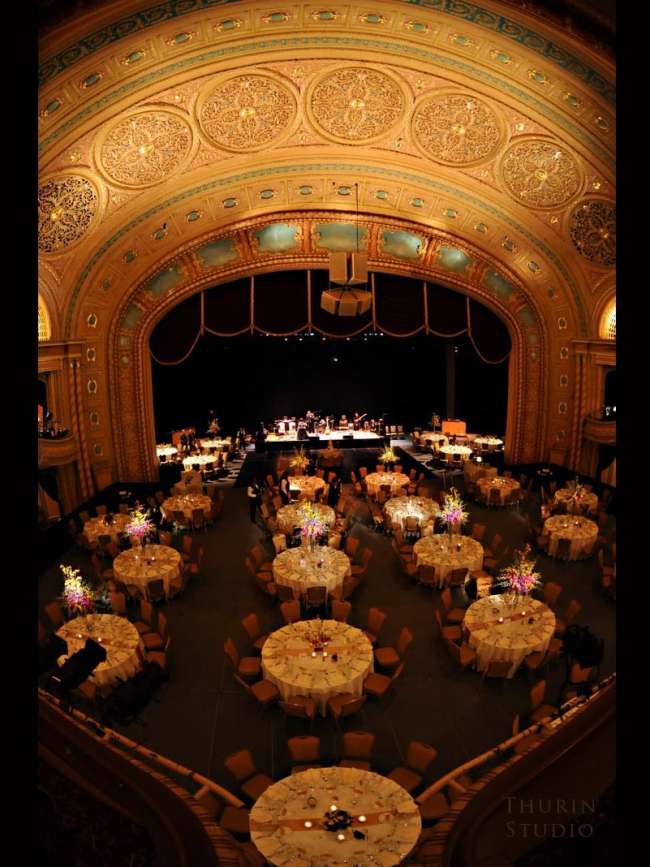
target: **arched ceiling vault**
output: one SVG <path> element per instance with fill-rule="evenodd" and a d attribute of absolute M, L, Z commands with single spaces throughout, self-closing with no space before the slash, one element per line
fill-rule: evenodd
<path fill-rule="evenodd" d="M 109 320 L 161 260 L 169 261 L 202 239 L 223 235 L 236 220 L 307 211 L 351 212 L 357 182 L 362 213 L 421 225 L 426 232 L 447 233 L 452 246 L 474 245 L 517 275 L 542 312 L 551 299 L 570 323 L 570 331 L 585 337 L 593 327 L 592 308 L 611 287 L 614 241 L 614 71 L 582 43 L 502 4 L 405 3 L 400 0 L 377 0 L 368 4 L 205 3 L 179 4 L 114 3 L 49 34 L 41 46 L 40 139 L 41 260 L 58 281 L 56 290 L 67 336 L 79 335 L 93 304 Z"/>

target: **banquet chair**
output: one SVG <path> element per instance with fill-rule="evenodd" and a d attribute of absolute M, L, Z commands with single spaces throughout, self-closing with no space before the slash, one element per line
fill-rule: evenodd
<path fill-rule="evenodd" d="M 202 563 L 204 555 L 204 550 L 203 546 L 199 546 L 196 551 L 195 556 L 188 564 L 185 564 L 184 568 L 188 568 L 189 576 L 198 576 L 200 573 Z"/>
<path fill-rule="evenodd" d="M 410 793 L 414 791 L 423 783 L 424 777 L 431 765 L 438 755 L 438 751 L 430 745 L 417 741 L 411 741 L 407 748 L 404 766 L 394 768 L 386 777 L 391 780 Z"/>
<path fill-rule="evenodd" d="M 453 607 L 452 595 L 450 590 L 447 586 L 441 593 L 441 600 L 445 614 L 445 620 L 447 624 L 456 625 L 462 623 L 466 614 L 465 609 Z"/>
<path fill-rule="evenodd" d="M 159 533 L 159 544 L 169 547 L 172 547 L 173 538 L 172 540 L 172 534 L 168 531 L 161 530 Z"/>
<path fill-rule="evenodd" d="M 276 585 L 277 592 L 276 596 L 279 603 L 296 600 L 296 595 L 292 587 L 284 585 Z"/>
<path fill-rule="evenodd" d="M 571 624 L 581 611 L 581 605 L 576 599 L 572 599 L 564 613 L 563 617 L 557 617 L 556 620 L 555 637 L 563 637 L 568 625 Z"/>
<path fill-rule="evenodd" d="M 88 511 L 84 510 L 78 513 L 80 519 L 83 525 L 84 524 L 91 519 Z"/>
<path fill-rule="evenodd" d="M 376 607 L 370 607 L 367 613 L 366 628 L 362 630 L 373 646 L 377 643 L 379 635 L 387 618 L 387 613 Z"/>
<path fill-rule="evenodd" d="M 436 571 L 434 566 L 427 564 L 424 564 L 414 567 L 417 581 L 424 586 L 434 588 L 438 586 L 438 581 L 436 575 Z M 414 564 L 406 564 L 407 567 Z"/>
<path fill-rule="evenodd" d="M 530 701 L 530 707 L 528 715 L 532 722 L 539 722 L 552 714 L 557 713 L 558 708 L 553 705 L 545 704 L 544 700 L 546 689 L 546 680 L 541 680 L 529 691 Z"/>
<path fill-rule="evenodd" d="M 357 589 L 361 582 L 353 576 L 351 575 L 344 578 L 341 594 L 343 600 L 347 600 Z"/>
<path fill-rule="evenodd" d="M 554 508 L 553 510 L 555 514 L 566 515 L 568 512 L 567 502 L 564 500 L 559 500 L 554 504 Z"/>
<path fill-rule="evenodd" d="M 471 533 L 471 538 L 481 543 L 485 535 L 486 530 L 486 526 L 479 523 L 473 523 Z"/>
<path fill-rule="evenodd" d="M 401 630 L 395 647 L 380 647 L 375 649 L 374 654 L 375 663 L 382 669 L 393 670 L 404 663 L 405 657 L 413 639 L 413 634 L 409 628 L 405 626 Z"/>
<path fill-rule="evenodd" d="M 197 508 L 192 510 L 192 517 L 191 522 L 192 530 L 200 531 L 205 529 L 205 515 L 203 509 Z"/>
<path fill-rule="evenodd" d="M 394 472 L 397 473 L 402 473 L 403 471 L 403 465 L 398 463 L 397 462 L 394 466 Z"/>
<path fill-rule="evenodd" d="M 125 584 L 126 591 L 130 601 L 139 601 L 143 599 L 143 594 L 141 589 L 138 585 L 130 584 Z"/>
<path fill-rule="evenodd" d="M 360 541 L 359 539 L 351 536 L 347 536 L 346 542 L 344 550 L 347 555 L 352 559 L 354 558 L 359 547 Z"/>
<path fill-rule="evenodd" d="M 566 538 L 558 538 L 555 553 L 556 558 L 568 561 L 571 557 L 571 540 Z"/>
<path fill-rule="evenodd" d="M 95 509 L 97 516 L 103 516 L 107 514 L 108 513 L 108 509 L 106 505 L 104 504 L 100 504 L 95 507 Z"/>
<path fill-rule="evenodd" d="M 209 818 L 216 822 L 220 828 L 235 836 L 239 840 L 244 840 L 248 838 L 250 833 L 249 810 L 245 806 L 236 807 L 220 799 L 206 786 L 204 786 L 192 796 L 206 812 Z"/>
<path fill-rule="evenodd" d="M 502 535 L 499 533 L 495 533 L 488 547 L 486 547 L 484 553 L 486 558 L 493 559 L 499 556 L 504 540 Z"/>
<path fill-rule="evenodd" d="M 64 623 L 64 617 L 62 607 L 58 601 L 54 601 L 45 606 L 44 610 L 50 621 L 53 625 L 55 629 L 59 629 Z"/>
<path fill-rule="evenodd" d="M 308 586 L 302 595 L 303 607 L 306 617 L 312 617 L 315 612 L 321 615 L 326 612 L 327 602 L 327 587 L 323 586 Z"/>
<path fill-rule="evenodd" d="M 413 515 L 408 515 L 405 520 L 404 524 L 405 530 L 405 535 L 408 539 L 409 536 L 420 536 L 420 525 L 419 521 L 417 517 Z"/>
<path fill-rule="evenodd" d="M 241 657 L 232 639 L 228 636 L 224 643 L 224 651 L 228 657 L 233 667 L 233 673 L 248 681 L 252 681 L 256 679 L 261 672 L 261 662 L 259 658 L 254 656 L 248 657 Z"/>
<path fill-rule="evenodd" d="M 413 554 L 413 545 L 406 543 L 401 530 L 397 525 L 393 525 L 393 537 L 398 547 L 401 556 L 409 555 L 411 558 Z"/>
<path fill-rule="evenodd" d="M 495 660 L 491 660 L 482 672 L 481 683 L 487 678 L 495 678 L 506 679 L 508 676 L 512 667 L 512 662 L 508 661 Z"/>
<path fill-rule="evenodd" d="M 270 473 L 266 475 L 265 480 L 269 490 L 273 492 L 273 494 L 278 494 L 278 486 L 274 477 L 273 474 Z"/>
<path fill-rule="evenodd" d="M 142 599 L 139 603 L 139 619 L 133 622 L 133 625 L 140 635 L 155 631 L 153 625 L 153 606 L 149 601 Z"/>
<path fill-rule="evenodd" d="M 543 652 L 539 651 L 530 653 L 524 658 L 523 663 L 529 675 L 548 666 L 552 661 L 558 657 L 562 649 L 563 643 L 560 639 L 553 638 L 549 644 L 547 650 Z"/>
<path fill-rule="evenodd" d="M 376 738 L 375 734 L 371 732 L 359 731 L 351 731 L 343 734 L 342 743 L 342 747 L 340 753 L 341 758 L 338 763 L 339 767 L 355 768 L 361 770 L 370 772 L 372 768 L 371 765 L 371 760 Z"/>
<path fill-rule="evenodd" d="M 181 530 L 189 528 L 189 521 L 185 514 L 182 510 L 172 510 L 172 520 L 177 529 L 181 529 Z"/>
<path fill-rule="evenodd" d="M 315 473 L 315 477 L 319 478 L 324 479 L 325 475 L 325 470 L 321 468 L 318 468 Z"/>
<path fill-rule="evenodd" d="M 460 644 L 446 637 L 445 642 L 451 656 L 459 665 L 463 669 L 474 666 L 476 662 L 476 653 L 467 643 L 463 642 Z"/>
<path fill-rule="evenodd" d="M 280 603 L 280 609 L 285 625 L 287 625 L 301 620 L 301 609 L 299 600 L 291 600 Z"/>
<path fill-rule="evenodd" d="M 350 603 L 342 600 L 333 599 L 331 603 L 331 618 L 338 622 L 348 623 L 347 622 L 352 607 Z"/>
<path fill-rule="evenodd" d="M 501 498 L 501 494 L 498 488 L 489 488 L 488 506 L 502 506 Z"/>
<path fill-rule="evenodd" d="M 255 576 L 255 581 L 259 588 L 262 590 L 264 594 L 274 599 L 277 599 L 278 589 L 275 583 L 271 580 L 266 580 L 260 577 Z"/>
<path fill-rule="evenodd" d="M 309 735 L 304 736 L 298 736 L 291 738 L 287 741 L 291 764 L 291 775 L 312 769 L 319 769 L 323 765 L 319 763 L 320 753 L 320 738 Z M 313 703 L 315 711 L 316 704 L 311 699 L 307 699 Z"/>
<path fill-rule="evenodd" d="M 165 616 L 162 612 L 159 611 L 157 621 L 157 632 L 144 633 L 141 637 L 146 651 L 163 649 L 167 635 L 167 620 Z"/>
<path fill-rule="evenodd" d="M 368 565 L 373 556 L 373 552 L 371 548 L 366 547 L 362 552 L 360 565 L 352 565 L 351 570 L 352 575 L 354 578 L 359 579 L 363 577 L 367 571 Z"/>
<path fill-rule="evenodd" d="M 254 763 L 250 750 L 243 749 L 226 757 L 223 763 L 239 784 L 241 789 L 250 800 L 254 802 L 273 784 L 273 780 L 265 774 L 259 772 Z"/>
<path fill-rule="evenodd" d="M 152 651 L 147 654 L 147 662 L 153 663 L 158 665 L 166 675 L 168 674 L 171 642 L 171 638 L 168 634 L 163 650 Z"/>
<path fill-rule="evenodd" d="M 384 532 L 385 530 L 384 517 L 381 508 L 377 504 L 370 502 L 370 510 L 374 528 L 378 532 Z"/>
<path fill-rule="evenodd" d="M 513 474 L 512 470 L 504 470 L 503 472 L 503 476 L 506 478 L 512 478 Z"/>
<path fill-rule="evenodd" d="M 447 587 L 460 587 L 464 586 L 467 576 L 469 570 L 465 567 L 457 567 L 459 568 L 452 569 L 447 579 L 446 583 Z"/>
<path fill-rule="evenodd" d="M 270 571 L 272 567 L 272 561 L 268 560 L 265 552 L 261 544 L 259 543 L 250 548 L 247 554 L 255 565 L 257 571 Z"/>
<path fill-rule="evenodd" d="M 350 693 L 343 693 L 330 698 L 327 703 L 327 707 L 338 728 L 341 719 L 355 714 L 361 710 L 366 700 L 366 696 L 362 694 L 359 698 Z"/>
<path fill-rule="evenodd" d="M 381 700 L 385 699 L 390 692 L 393 685 L 402 673 L 404 669 L 404 665 L 400 664 L 391 677 L 377 673 L 372 673 L 365 678 L 363 686 L 364 694 Z"/>
<path fill-rule="evenodd" d="M 152 602 L 160 602 L 166 600 L 166 594 L 163 579 L 159 578 L 155 578 L 147 581 L 146 588 L 146 594 L 148 599 Z"/>
<path fill-rule="evenodd" d="M 124 503 L 119 503 L 118 508 L 119 513 L 123 514 L 127 514 L 129 513 L 129 509 L 128 504 Z"/>
<path fill-rule="evenodd" d="M 246 556 L 245 561 L 245 565 L 255 579 L 265 582 L 269 582 L 272 581 L 272 572 L 267 570 L 257 570 L 250 558 Z"/>
<path fill-rule="evenodd" d="M 285 720 L 290 717 L 301 719 L 307 719 L 310 724 L 310 730 L 318 709 L 315 700 L 307 696 L 297 695 L 291 697 L 288 701 L 279 700 L 278 705 L 285 715 Z"/>
<path fill-rule="evenodd" d="M 286 550 L 287 550 L 287 541 L 286 534 L 282 533 L 275 533 L 272 538 L 273 545 L 275 550 L 276 556 Z"/>
<path fill-rule="evenodd" d="M 256 613 L 252 612 L 244 617 L 240 622 L 247 634 L 256 651 L 261 652 L 266 641 L 269 636 L 269 633 L 263 633 L 259 619 Z"/>
<path fill-rule="evenodd" d="M 126 602 L 126 597 L 123 593 L 117 592 L 111 592 L 109 595 L 112 613 L 126 616 L 127 611 Z"/>
<path fill-rule="evenodd" d="M 557 600 L 563 589 L 562 585 L 552 582 L 544 583 L 543 590 L 543 597 L 546 604 L 547 605 L 552 608 L 557 604 Z"/>
<path fill-rule="evenodd" d="M 443 625 L 439 610 L 436 606 L 434 609 L 434 615 L 442 638 L 446 640 L 457 641 L 462 641 L 462 631 L 460 626 L 456 625 Z"/>

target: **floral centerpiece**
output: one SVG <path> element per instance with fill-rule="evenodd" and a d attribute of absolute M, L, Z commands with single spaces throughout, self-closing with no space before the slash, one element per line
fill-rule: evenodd
<path fill-rule="evenodd" d="M 312 551 L 319 538 L 327 532 L 328 526 L 322 516 L 311 502 L 308 501 L 301 505 L 298 512 L 300 523 L 300 531 L 303 543 L 309 546 Z"/>
<path fill-rule="evenodd" d="M 572 486 L 572 499 L 578 503 L 584 496 L 586 492 L 585 487 L 579 482 L 579 478 L 577 475 Z"/>
<path fill-rule="evenodd" d="M 294 450 L 294 456 L 291 460 L 289 466 L 292 468 L 297 469 L 300 474 L 304 474 L 306 469 L 309 464 L 309 459 L 301 446 L 299 450 Z"/>
<path fill-rule="evenodd" d="M 74 569 L 70 566 L 61 566 L 60 568 L 64 575 L 64 587 L 62 597 L 70 615 L 78 616 L 92 613 L 94 610 L 94 597 L 90 586 L 82 577 L 78 569 Z"/>
<path fill-rule="evenodd" d="M 511 595 L 514 604 L 520 596 L 527 596 L 542 583 L 540 574 L 535 571 L 535 562 L 528 557 L 532 548 L 528 544 L 522 550 L 515 552 L 515 562 L 501 571 L 495 585 L 505 588 Z"/>
<path fill-rule="evenodd" d="M 139 539 L 142 547 L 144 547 L 146 538 L 154 529 L 154 523 L 147 517 L 147 513 L 137 508 L 132 514 L 131 520 L 126 526 L 124 532 L 128 535 Z"/>
<path fill-rule="evenodd" d="M 455 488 L 451 488 L 450 493 L 445 496 L 444 501 L 439 517 L 442 523 L 447 526 L 450 538 L 455 532 L 457 533 L 461 525 L 467 521 L 468 513 L 464 508 L 464 504 Z"/>
<path fill-rule="evenodd" d="M 392 449 L 389 445 L 379 457 L 379 461 L 384 464 L 385 469 L 388 470 L 389 466 L 393 466 L 397 460 L 397 457 Z"/>
<path fill-rule="evenodd" d="M 316 653 L 321 652 L 326 656 L 326 648 L 331 638 L 325 631 L 321 619 L 309 622 L 306 638 L 312 649 L 312 655 L 316 656 Z"/>

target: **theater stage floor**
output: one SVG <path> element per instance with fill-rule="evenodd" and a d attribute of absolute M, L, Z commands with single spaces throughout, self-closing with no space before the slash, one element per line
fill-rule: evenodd
<path fill-rule="evenodd" d="M 384 439 L 377 434 L 369 431 L 342 431 L 334 431 L 329 434 L 311 434 L 305 439 L 299 439 L 294 433 L 288 434 L 268 434 L 264 445 L 267 451 L 277 451 L 302 446 L 309 449 L 318 449 L 325 448 L 330 441 L 338 447 L 347 448 L 360 448 L 379 447 Z"/>

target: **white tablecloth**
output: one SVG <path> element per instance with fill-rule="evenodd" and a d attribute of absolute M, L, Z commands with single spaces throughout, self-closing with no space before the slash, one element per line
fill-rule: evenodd
<path fill-rule="evenodd" d="M 94 614 L 75 618 L 67 622 L 57 631 L 57 635 L 67 642 L 68 654 L 60 657 L 57 661 L 60 667 L 68 657 L 83 649 L 88 637 L 104 646 L 107 652 L 107 658 L 96 667 L 89 679 L 95 682 L 99 687 L 116 685 L 118 678 L 127 679 L 133 676 L 141 667 L 137 651 L 138 645 L 143 652 L 144 648 L 137 629 L 125 618 L 114 615 Z"/>
<path fill-rule="evenodd" d="M 195 465 L 199 465 L 200 469 L 205 469 L 205 465 L 210 464 L 215 464 L 217 459 L 217 455 L 208 455 L 203 454 L 199 455 L 191 455 L 183 459 L 183 464 L 186 469 L 191 470 Z"/>
<path fill-rule="evenodd" d="M 594 512 L 598 510 L 598 498 L 596 494 L 591 492 L 585 492 L 580 495 L 578 499 L 574 499 L 574 491 L 568 488 L 561 488 L 556 491 L 554 498 L 555 503 L 565 502 L 567 505 L 567 509 L 570 514 L 581 514 L 584 508 Z"/>
<path fill-rule="evenodd" d="M 423 537 L 414 544 L 414 558 L 417 565 L 429 565 L 434 566 L 439 586 L 443 585 L 453 569 L 466 568 L 472 571 L 482 570 L 484 551 L 480 543 L 470 537 L 458 535 L 454 535 L 451 543 L 447 533 Z"/>
<path fill-rule="evenodd" d="M 371 496 L 376 496 L 379 490 L 382 485 L 391 485 L 391 496 L 399 496 L 404 494 L 403 488 L 409 485 L 410 481 L 409 477 L 403 473 L 391 472 L 375 472 L 367 475 L 365 479 L 368 492 Z"/>
<path fill-rule="evenodd" d="M 429 431 L 427 432 L 422 432 L 420 436 L 421 440 L 425 443 L 432 444 L 442 444 L 444 445 L 448 443 L 448 439 L 447 435 L 440 433 L 434 433 Z"/>
<path fill-rule="evenodd" d="M 209 439 L 204 439 L 198 440 L 199 447 L 203 450 L 208 450 L 214 447 L 218 451 L 223 451 L 224 448 L 231 446 L 231 441 L 228 439 L 215 439 L 213 440 Z"/>
<path fill-rule="evenodd" d="M 345 577 L 351 574 L 350 560 L 344 552 L 325 546 L 317 546 L 313 553 L 304 545 L 286 550 L 279 554 L 271 564 L 275 583 L 292 588 L 295 595 L 301 595 L 309 586 L 326 586 L 328 593 L 342 587 Z"/>
<path fill-rule="evenodd" d="M 472 449 L 466 446 L 452 445 L 441 446 L 439 450 L 441 454 L 447 456 L 448 462 L 452 464 L 452 455 L 461 455 L 462 462 L 468 460 L 472 453 Z"/>
<path fill-rule="evenodd" d="M 470 605 L 465 615 L 464 624 L 470 633 L 469 644 L 476 650 L 478 671 L 483 671 L 491 661 L 506 661 L 512 664 L 507 677 L 511 678 L 525 657 L 531 652 L 545 652 L 554 634 L 556 623 L 555 615 L 543 602 L 530 598 L 524 598 L 517 605 L 512 605 L 507 595 L 493 595 L 478 600 Z M 497 622 L 503 617 L 503 623 Z M 528 622 L 533 617 L 533 623 Z"/>
<path fill-rule="evenodd" d="M 269 863 L 289 867 L 372 867 L 391 867 L 403 861 L 416 844 L 421 831 L 421 819 L 417 804 L 406 791 L 387 777 L 354 768 L 330 767 L 310 770 L 289 776 L 269 787 L 256 802 L 250 813 L 251 840 Z M 336 832 L 326 831 L 322 825 L 324 815 L 334 805 L 349 813 L 354 819 L 352 825 L 343 832 L 345 839 L 340 841 Z M 353 830 L 362 830 L 367 839 L 354 839 Z M 359 822 L 358 816 L 365 816 L 366 822 Z M 313 824 L 305 829 L 305 820 Z"/>
<path fill-rule="evenodd" d="M 168 596 L 170 580 L 180 574 L 181 564 L 181 554 L 176 550 L 168 546 L 158 545 L 147 545 L 143 548 L 134 548 L 123 552 L 114 559 L 113 566 L 115 577 L 126 584 L 133 584 L 140 588 L 147 598 L 147 581 L 162 577 L 165 593 Z"/>
<path fill-rule="evenodd" d="M 306 499 L 313 500 L 315 496 L 316 491 L 323 489 L 326 484 L 325 480 L 317 476 L 310 476 L 298 475 L 296 476 L 289 476 L 289 484 L 290 490 L 299 490 L 299 499 Z"/>
<path fill-rule="evenodd" d="M 362 631 L 347 624 L 331 620 L 318 621 L 308 620 L 295 622 L 273 633 L 265 642 L 262 652 L 262 665 L 264 676 L 275 684 L 284 700 L 290 700 L 291 696 L 302 695 L 312 697 L 318 704 L 321 714 L 325 716 L 327 701 L 333 696 L 348 692 L 358 696 L 362 695 L 364 678 L 373 671 L 373 648 Z M 328 656 L 323 657 L 323 651 L 316 652 L 309 640 L 319 630 L 330 640 L 322 647 Z M 332 655 L 337 655 L 337 660 L 333 662 Z"/>
<path fill-rule="evenodd" d="M 484 437 L 478 436 L 473 441 L 473 445 L 478 448 L 480 446 L 486 445 L 489 451 L 493 451 L 503 445 L 503 440 L 499 438 L 493 437 Z"/>
<path fill-rule="evenodd" d="M 390 524 L 398 523 L 404 529 L 406 518 L 412 516 L 417 518 L 421 528 L 434 523 L 436 515 L 441 511 L 437 502 L 428 498 L 412 496 L 414 497 L 396 497 L 389 499 L 383 507 Z"/>
<path fill-rule="evenodd" d="M 520 487 L 519 482 L 513 479 L 505 477 L 494 476 L 490 479 L 483 478 L 477 480 L 477 486 L 489 501 L 491 491 L 496 489 L 499 493 L 499 498 L 502 505 L 509 497 L 512 491 L 517 491 Z"/>
<path fill-rule="evenodd" d="M 84 523 L 83 531 L 90 543 L 95 544 L 101 535 L 109 535 L 113 541 L 118 541 L 118 534 L 123 533 L 126 527 L 132 519 L 130 515 L 118 513 L 113 516 L 113 522 L 110 524 L 105 524 L 102 516 L 90 519 Z"/>
<path fill-rule="evenodd" d="M 170 457 L 177 454 L 177 448 L 171 445 L 167 444 L 159 445 L 156 448 L 158 459 L 162 456 Z"/>
<path fill-rule="evenodd" d="M 277 513 L 277 518 L 279 529 L 285 533 L 292 533 L 294 529 L 301 526 L 301 512 L 302 506 L 298 504 L 290 504 L 279 509 Z M 325 523 L 330 527 L 334 525 L 336 519 L 335 510 L 325 504 L 314 504 L 312 508 Z"/>
<path fill-rule="evenodd" d="M 591 553 L 598 534 L 598 525 L 592 520 L 579 516 L 567 516 L 557 515 L 547 519 L 544 524 L 545 532 L 549 534 L 548 554 L 552 556 L 556 555 L 558 540 L 563 537 L 571 540 L 569 559 L 574 560 Z"/>
<path fill-rule="evenodd" d="M 192 519 L 192 511 L 195 509 L 202 509 L 206 518 L 210 516 L 211 502 L 210 497 L 200 494 L 185 494 L 185 495 L 169 497 L 162 503 L 161 510 L 167 520 L 173 520 L 173 511 L 182 511 L 188 519 Z"/>
<path fill-rule="evenodd" d="M 496 477 L 498 471 L 496 467 L 491 467 L 487 466 L 483 463 L 476 463 L 470 460 L 465 462 L 463 467 L 464 477 L 470 481 L 476 481 L 479 477 L 488 479 Z"/>

